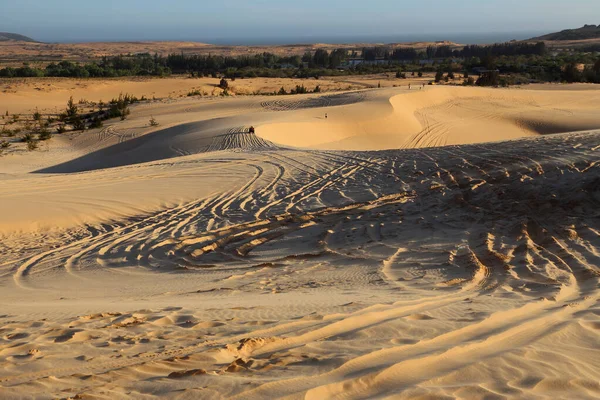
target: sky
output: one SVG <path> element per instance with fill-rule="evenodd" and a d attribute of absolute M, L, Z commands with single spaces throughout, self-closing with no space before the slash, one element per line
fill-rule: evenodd
<path fill-rule="evenodd" d="M 559 30 L 600 23 L 600 0 L 461 0 L 210 0 L 14 0 L 0 0 L 0 31 L 23 34 L 40 41 L 49 42 L 119 41 L 134 40 L 190 40 L 213 43 L 258 40 L 284 41 L 288 39 L 349 38 L 393 37 L 429 39 L 433 36 L 469 33 L 547 33 Z"/>

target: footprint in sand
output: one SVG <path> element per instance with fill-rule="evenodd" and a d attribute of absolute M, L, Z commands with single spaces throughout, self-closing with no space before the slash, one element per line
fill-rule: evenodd
<path fill-rule="evenodd" d="M 434 318 L 428 315 L 424 314 L 414 314 L 407 317 L 405 318 L 409 320 L 422 321 L 429 320 L 433 320 Z"/>
<path fill-rule="evenodd" d="M 4 339 L 7 340 L 17 340 L 26 338 L 30 336 L 28 333 L 21 332 L 23 333 L 17 333 L 11 334 L 4 336 Z"/>
<path fill-rule="evenodd" d="M 419 340 L 412 339 L 406 338 L 395 338 L 397 339 L 393 339 L 389 342 L 395 345 L 409 345 L 414 344 L 419 342 Z"/>
<path fill-rule="evenodd" d="M 54 342 L 57 343 L 63 343 L 68 341 L 72 339 L 77 332 L 81 332 L 81 330 L 65 330 L 67 331 L 63 331 L 60 335 L 55 338 Z"/>

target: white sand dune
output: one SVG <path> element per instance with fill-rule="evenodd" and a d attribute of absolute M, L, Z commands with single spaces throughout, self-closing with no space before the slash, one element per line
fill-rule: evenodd
<path fill-rule="evenodd" d="M 83 398 L 268 399 L 563 398 L 592 399 L 600 397 L 600 120 L 597 109 L 600 91 L 491 90 L 470 88 L 429 88 L 417 91 L 390 89 L 323 95 L 183 101 L 136 106 L 130 119 L 67 140 L 53 139 L 44 152 L 0 156 L 0 398 Z M 151 114 L 162 124 L 155 129 L 146 125 Z M 257 127 L 257 136 L 246 132 L 250 125 Z"/>

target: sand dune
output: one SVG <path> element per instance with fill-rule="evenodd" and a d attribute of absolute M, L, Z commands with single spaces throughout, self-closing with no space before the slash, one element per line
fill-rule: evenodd
<path fill-rule="evenodd" d="M 502 140 L 534 135 L 595 129 L 600 127 L 596 104 L 599 99 L 597 90 L 582 96 L 582 92 L 564 91 L 553 91 L 551 95 L 545 91 L 513 90 L 500 91 L 491 89 L 444 87 L 424 90 L 414 90 L 407 94 L 393 95 L 398 91 L 393 89 L 379 92 L 371 98 L 367 105 L 360 103 L 328 110 L 328 119 L 315 122 L 315 112 L 297 113 L 289 122 L 261 127 L 259 135 L 274 142 L 295 146 L 306 146 L 321 149 L 354 150 L 372 150 L 423 147 Z"/>
<path fill-rule="evenodd" d="M 600 116 L 596 115 L 599 90 L 498 90 L 436 87 L 410 91 L 398 88 L 319 95 L 190 100 L 136 105 L 130 119 L 62 140 L 53 139 L 43 152 L 0 156 L 0 398 L 93 398 L 262 399 L 567 398 L 592 399 L 600 397 L 600 292 Z M 157 128 L 146 124 L 152 114 L 162 124 Z"/>

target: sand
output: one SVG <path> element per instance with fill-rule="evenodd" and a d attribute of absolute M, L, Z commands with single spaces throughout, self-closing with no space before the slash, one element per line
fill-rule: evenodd
<path fill-rule="evenodd" d="M 563 398 L 600 398 L 600 139 L 599 90 L 579 90 L 581 85 L 555 88 L 495 89 L 450 87 L 388 88 L 285 97 L 253 96 L 172 99 L 135 105 L 127 121 L 109 121 L 102 129 L 54 137 L 35 153 L 16 148 L 0 157 L 0 398 L 47 398 L 302 399 Z M 159 127 L 149 126 L 150 115 L 158 119 Z"/>
<path fill-rule="evenodd" d="M 102 102 L 106 103 L 122 94 L 128 94 L 153 100 L 165 102 L 188 97 L 190 93 L 197 97 L 219 97 L 223 92 L 218 86 L 221 79 L 209 78 L 192 78 L 185 76 L 175 76 L 166 78 L 148 78 L 140 77 L 100 79 L 40 78 L 0 78 L 0 116 L 19 114 L 23 116 L 31 115 L 36 111 L 47 114 L 57 114 L 63 111 L 70 96 L 77 102 Z M 373 75 L 332 77 L 316 79 L 262 78 L 237 79 L 229 82 L 229 92 L 231 96 L 260 94 L 269 96 L 283 87 L 288 93 L 297 86 L 304 86 L 312 92 L 317 86 L 324 92 L 377 88 L 379 85 L 385 88 L 400 86 L 407 88 L 409 84 L 420 85 L 434 79 L 432 74 L 426 74 L 421 78 L 410 76 L 406 79 L 396 79 L 393 73 Z M 0 119 L 0 125 L 5 122 Z"/>

